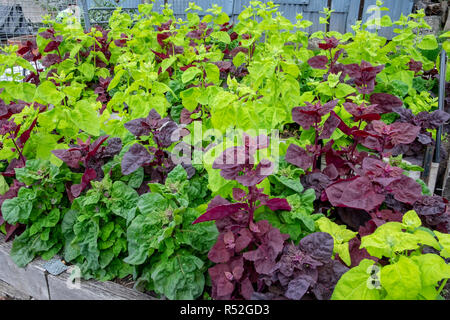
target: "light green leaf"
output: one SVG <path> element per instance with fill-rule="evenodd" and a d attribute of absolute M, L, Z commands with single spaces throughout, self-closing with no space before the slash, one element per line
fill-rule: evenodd
<path fill-rule="evenodd" d="M 373 260 L 363 259 L 358 266 L 351 269 L 341 276 L 332 294 L 331 300 L 380 300 L 381 297 L 380 290 L 375 287 L 370 285 L 371 277 L 371 272 L 373 268 L 374 262 Z"/>
<path fill-rule="evenodd" d="M 80 129 L 93 136 L 100 136 L 100 124 L 97 109 L 97 104 L 87 100 L 80 100 L 75 104 L 75 108 L 71 110 L 72 120 L 76 127 Z"/>
<path fill-rule="evenodd" d="M 183 83 L 186 83 L 190 81 L 196 77 L 198 75 L 202 73 L 202 72 L 199 68 L 195 67 L 191 67 L 184 71 L 181 78 Z"/>
<path fill-rule="evenodd" d="M 382 287 L 386 290 L 391 300 L 407 300 L 416 299 L 422 287 L 421 280 L 421 273 L 419 268 L 413 260 L 404 256 L 400 256 L 400 259 L 396 263 L 383 267 L 381 271 L 380 278 Z"/>
<path fill-rule="evenodd" d="M 65 96 L 65 94 L 57 90 L 55 84 L 52 83 L 54 82 L 48 81 L 44 81 L 37 87 L 35 95 L 35 101 L 36 101 L 42 104 L 47 104 L 60 105 L 62 100 Z"/>
<path fill-rule="evenodd" d="M 414 210 L 410 210 L 403 215 L 402 221 L 405 226 L 409 229 L 413 229 L 418 228 L 422 224 L 420 219 L 417 214 Z"/>
<path fill-rule="evenodd" d="M 425 35 L 419 44 L 418 43 L 418 48 L 425 50 L 434 50 L 438 48 L 438 43 L 435 36 L 433 35 L 426 35 L 426 37 Z"/>
<path fill-rule="evenodd" d="M 218 67 L 214 64 L 210 63 L 205 64 L 205 68 L 207 76 L 207 80 L 215 84 L 219 84 L 220 82 L 220 71 Z"/>
<path fill-rule="evenodd" d="M 217 31 L 212 33 L 211 32 L 211 37 L 220 41 L 221 42 L 228 44 L 232 41 L 231 40 L 230 37 L 228 33 L 223 31 Z"/>
<path fill-rule="evenodd" d="M 411 258 L 418 266 L 421 272 L 422 286 L 424 287 L 431 286 L 436 287 L 440 280 L 450 278 L 450 266 L 438 255 L 429 253 L 417 256 Z"/>

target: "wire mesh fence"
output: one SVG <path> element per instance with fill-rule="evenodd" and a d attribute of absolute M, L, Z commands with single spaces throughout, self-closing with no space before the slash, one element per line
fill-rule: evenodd
<path fill-rule="evenodd" d="M 81 16 L 81 10 L 77 0 L 0 0 L 0 40 L 2 44 L 19 44 L 24 40 L 34 37 L 37 31 L 40 27 L 44 26 L 43 17 L 47 15 L 53 18 L 66 14 L 70 11 L 76 15 Z"/>

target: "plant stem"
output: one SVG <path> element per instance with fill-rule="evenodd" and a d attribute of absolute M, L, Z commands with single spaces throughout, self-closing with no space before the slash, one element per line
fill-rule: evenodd
<path fill-rule="evenodd" d="M 438 290 L 438 292 L 436 298 L 437 299 L 440 295 L 440 294 L 445 286 L 448 280 L 448 278 L 446 279 L 444 279 L 441 284 Z"/>
<path fill-rule="evenodd" d="M 14 145 L 16 149 L 19 153 L 20 158 L 22 161 L 25 166 L 25 159 L 20 148 L 17 145 L 15 141 L 15 139 L 10 139 L 12 140 Z"/>

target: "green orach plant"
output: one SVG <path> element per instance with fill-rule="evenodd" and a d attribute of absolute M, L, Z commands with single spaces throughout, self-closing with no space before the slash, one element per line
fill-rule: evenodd
<path fill-rule="evenodd" d="M 448 235 L 427 229 L 421 226 L 421 220 L 413 210 L 406 212 L 401 222 L 389 222 L 380 226 L 373 234 L 362 237 L 361 242 L 361 248 L 365 248 L 371 255 L 380 259 L 387 259 L 387 263 L 382 265 L 376 263 L 372 260 L 365 259 L 356 267 L 344 274 L 337 284 L 332 299 L 408 300 L 429 300 L 442 299 L 441 292 L 450 275 L 450 267 L 444 259 L 448 258 Z M 438 253 L 427 253 L 423 250 L 426 246 L 433 248 Z"/>

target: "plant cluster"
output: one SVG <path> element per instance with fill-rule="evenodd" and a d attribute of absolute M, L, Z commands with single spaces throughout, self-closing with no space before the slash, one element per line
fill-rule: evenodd
<path fill-rule="evenodd" d="M 251 1 L 234 22 L 216 5 L 199 15 L 202 8 L 190 3 L 185 20 L 176 19 L 168 4 L 157 14 L 151 4 L 142 4 L 134 17 L 117 8 L 106 26 L 86 30 L 72 17 L 64 17 L 39 30 L 35 41 L 1 48 L 0 73 L 11 78 L 0 82 L 0 231 L 13 241 L 11 257 L 23 268 L 38 255 L 47 260 L 58 254 L 66 263 L 79 266 L 83 277 L 102 280 L 133 279 L 136 289 L 147 291 L 162 299 L 441 299 L 448 277 L 450 213 L 447 199 L 430 193 L 424 181 L 410 177 L 411 171 L 423 171 L 419 165 L 427 149 L 435 147 L 437 128 L 447 125 L 450 115 L 437 109 L 438 52 L 449 49 L 448 32 L 438 38 L 418 32 L 429 27 L 421 11 L 392 22 L 388 15 L 365 23 L 358 21 L 346 35 L 331 31 L 305 32 L 312 23 L 298 14 L 294 23 L 282 16 L 272 2 Z M 372 27 L 394 27 L 395 36 L 391 41 L 368 29 Z M 324 31 L 332 11 L 326 10 L 320 20 Z M 317 48 L 310 45 L 310 39 L 319 39 Z M 26 74 L 15 72 L 19 65 Z"/>

